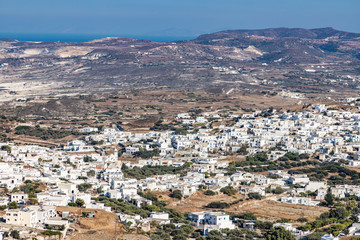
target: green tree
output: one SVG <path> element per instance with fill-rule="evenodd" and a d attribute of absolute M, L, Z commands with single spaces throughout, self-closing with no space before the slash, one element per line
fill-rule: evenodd
<path fill-rule="evenodd" d="M 216 230 L 213 230 L 209 232 L 206 237 L 206 240 L 222 240 L 222 236 L 221 232 L 220 232 Z"/>
<path fill-rule="evenodd" d="M 220 191 L 221 192 L 230 196 L 235 195 L 237 193 L 236 189 L 235 189 L 231 186 L 228 186 L 221 188 Z"/>
<path fill-rule="evenodd" d="M 276 188 L 272 190 L 272 193 L 276 194 L 280 194 L 284 192 L 285 192 L 285 190 L 279 186 L 276 187 Z"/>
<path fill-rule="evenodd" d="M 3 145 L 1 148 L 2 151 L 8 151 L 6 152 L 11 153 L 12 150 L 10 146 L 6 145 Z"/>
<path fill-rule="evenodd" d="M 84 200 L 80 198 L 78 198 L 75 202 L 78 207 L 83 207 L 85 204 Z"/>
<path fill-rule="evenodd" d="M 156 205 L 147 205 L 146 208 L 146 210 L 148 210 L 152 212 L 156 212 L 160 210 L 159 209 Z"/>
<path fill-rule="evenodd" d="M 78 190 L 81 191 L 85 191 L 91 188 L 92 186 L 92 184 L 87 183 L 83 183 L 78 185 L 77 186 Z"/>
<path fill-rule="evenodd" d="M 18 203 L 14 201 L 8 203 L 8 208 L 11 209 L 17 209 L 18 207 Z"/>
<path fill-rule="evenodd" d="M 90 170 L 87 172 L 87 176 L 90 177 L 94 177 L 95 175 L 95 170 Z"/>
<path fill-rule="evenodd" d="M 300 160 L 300 158 L 299 153 L 292 152 L 288 152 L 283 156 L 286 157 L 291 160 L 296 161 Z"/>
<path fill-rule="evenodd" d="M 298 217 L 297 221 L 302 222 L 306 222 L 309 220 L 307 218 L 303 217 L 299 218 Z"/>
<path fill-rule="evenodd" d="M 206 190 L 204 193 L 204 195 L 213 196 L 217 194 L 213 191 L 211 190 Z"/>
<path fill-rule="evenodd" d="M 104 192 L 102 187 L 98 187 L 96 190 L 97 194 L 98 192 L 99 194 Z"/>
<path fill-rule="evenodd" d="M 170 240 L 171 238 L 169 234 L 164 232 L 159 233 L 161 232 L 154 234 L 151 238 L 151 240 Z"/>
<path fill-rule="evenodd" d="M 229 203 L 216 201 L 217 202 L 212 202 L 205 206 L 208 208 L 219 208 L 221 209 L 230 207 L 230 204 Z"/>
<path fill-rule="evenodd" d="M 321 239 L 322 236 L 328 233 L 326 232 L 321 231 L 319 232 L 317 231 L 307 236 L 307 240 L 317 240 Z"/>
<path fill-rule="evenodd" d="M 261 200 L 262 198 L 262 197 L 259 193 L 251 192 L 249 193 L 248 194 L 248 198 L 250 199 L 254 199 Z"/>
<path fill-rule="evenodd" d="M 344 209 L 346 208 L 341 207 L 340 208 L 332 209 L 330 211 L 330 217 L 340 219 L 344 219 L 350 214 Z"/>
<path fill-rule="evenodd" d="M 180 200 L 181 200 L 183 196 L 181 191 L 179 190 L 174 190 L 170 195 L 170 197 L 179 199 Z"/>
<path fill-rule="evenodd" d="M 272 229 L 274 230 L 265 234 L 265 239 L 268 240 L 295 240 L 295 238 L 290 231 L 286 230 L 282 227 L 278 227 L 274 229 Z"/>
<path fill-rule="evenodd" d="M 327 206 L 332 206 L 334 203 L 334 196 L 331 192 L 331 189 L 329 188 L 324 198 L 325 201 Z"/>
<path fill-rule="evenodd" d="M 249 153 L 248 152 L 247 150 L 249 146 L 247 144 L 243 144 L 237 152 L 241 155 L 245 155 Z"/>
<path fill-rule="evenodd" d="M 20 239 L 20 235 L 19 231 L 15 230 L 13 230 L 12 232 L 11 230 L 10 236 L 11 236 L 15 239 Z"/>

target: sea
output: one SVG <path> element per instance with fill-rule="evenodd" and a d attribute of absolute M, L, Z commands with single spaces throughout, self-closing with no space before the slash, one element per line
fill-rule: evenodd
<path fill-rule="evenodd" d="M 20 41 L 43 42 L 57 42 L 55 41 L 64 42 L 85 42 L 97 39 L 109 37 L 122 37 L 138 39 L 147 40 L 157 42 L 168 42 L 172 41 L 191 40 L 197 37 L 195 36 L 150 36 L 128 35 L 115 35 L 93 34 L 40 34 L 18 33 L 0 33 L 0 39 L 3 38 L 8 39 L 12 39 Z"/>

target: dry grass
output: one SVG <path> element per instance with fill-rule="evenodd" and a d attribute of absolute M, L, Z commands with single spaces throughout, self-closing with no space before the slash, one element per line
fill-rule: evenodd
<path fill-rule="evenodd" d="M 167 201 L 168 205 L 167 206 L 176 210 L 183 213 L 195 212 L 199 211 L 203 211 L 205 210 L 204 206 L 205 206 L 210 203 L 216 201 L 220 201 L 230 203 L 235 201 L 239 199 L 244 199 L 243 195 L 239 194 L 237 194 L 233 196 L 229 196 L 225 194 L 220 194 L 213 196 L 208 196 L 204 195 L 204 193 L 199 191 L 188 198 L 185 199 L 181 201 L 178 201 L 170 198 L 165 194 L 161 195 L 162 197 L 158 199 Z M 157 194 L 158 197 L 161 194 Z"/>
<path fill-rule="evenodd" d="M 127 234 L 123 235 L 120 239 L 121 240 L 149 240 L 150 238 L 146 236 L 142 235 L 134 234 Z"/>
<path fill-rule="evenodd" d="M 239 213 L 253 213 L 261 219 L 266 220 L 273 221 L 284 218 L 293 220 L 297 220 L 299 218 L 304 217 L 312 221 L 322 213 L 328 211 L 326 207 L 300 205 L 283 203 L 273 200 L 265 199 L 263 200 L 245 200 L 231 206 L 230 208 L 224 209 L 226 212 Z M 220 194 L 213 196 L 207 196 L 202 193 L 204 192 L 199 192 L 181 201 L 178 201 L 168 197 L 168 192 L 153 192 L 160 200 L 164 200 L 168 203 L 167 207 L 171 208 L 183 213 L 195 212 L 207 210 L 211 210 L 204 207 L 211 202 L 218 201 L 230 203 L 240 199 L 244 199 L 244 195 L 238 194 L 233 196 L 229 196 L 225 194 Z"/>
<path fill-rule="evenodd" d="M 258 217 L 268 220 L 287 219 L 296 220 L 303 217 L 313 221 L 317 217 L 322 213 L 328 211 L 328 209 L 324 207 L 314 206 L 309 206 L 293 204 L 283 203 L 277 201 L 269 200 L 263 199 L 265 200 L 253 200 L 245 201 L 230 207 L 229 209 L 225 210 L 229 212 L 244 213 L 242 212 L 254 213 Z"/>
<path fill-rule="evenodd" d="M 72 235 L 70 239 L 83 240 L 101 239 L 104 240 L 113 238 L 115 233 L 115 220 L 118 219 L 115 213 L 110 213 L 103 210 L 87 209 L 83 208 L 69 207 L 57 207 L 56 210 L 59 211 L 68 211 L 72 215 L 76 216 L 77 221 L 75 221 L 74 226 L 78 231 Z M 82 212 L 91 212 L 95 212 L 95 218 L 85 218 L 81 217 Z"/>

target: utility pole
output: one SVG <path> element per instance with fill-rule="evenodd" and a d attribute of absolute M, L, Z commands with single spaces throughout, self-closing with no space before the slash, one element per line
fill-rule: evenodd
<path fill-rule="evenodd" d="M 114 236 L 112 240 L 117 240 L 120 235 L 121 231 L 121 226 L 120 221 L 117 217 L 114 222 L 115 224 L 115 232 Z"/>

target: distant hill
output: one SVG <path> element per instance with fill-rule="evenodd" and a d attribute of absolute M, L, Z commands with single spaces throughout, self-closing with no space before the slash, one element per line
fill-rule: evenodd
<path fill-rule="evenodd" d="M 359 45 L 355 43 L 355 49 L 352 41 L 360 42 L 360 33 L 351 33 L 337 30 L 330 28 L 309 29 L 299 28 L 274 28 L 259 30 L 230 30 L 207 34 L 202 35 L 192 41 L 197 44 L 212 45 L 229 46 L 241 48 L 246 48 L 251 44 L 262 51 L 267 52 L 261 59 L 269 62 L 280 59 L 284 62 L 295 63 L 307 63 L 311 62 L 315 63 L 332 59 L 339 59 L 350 60 L 355 58 L 359 51 Z"/>
<path fill-rule="evenodd" d="M 333 37 L 340 39 L 352 39 L 360 37 L 360 33 L 351 33 L 337 30 L 328 26 L 327 28 L 310 29 L 298 28 L 273 28 L 258 30 L 228 30 L 215 33 L 201 35 L 194 40 L 197 41 L 211 40 L 215 38 L 233 37 L 234 38 L 245 38 L 251 36 L 260 36 L 272 38 L 292 38 L 315 39 L 323 39 Z"/>
<path fill-rule="evenodd" d="M 48 89 L 39 93 L 46 93 L 52 90 L 66 94 L 139 88 L 162 88 L 219 91 L 234 88 L 253 90 L 267 89 L 309 91 L 317 92 L 321 89 L 359 89 L 360 69 L 360 34 L 341 31 L 330 28 L 309 29 L 297 28 L 272 28 L 260 30 L 230 30 L 202 35 L 192 40 L 161 42 L 113 37 L 78 43 L 66 42 L 25 42 L 0 39 L 0 83 L 10 89 L 17 82 L 16 92 L 38 91 L 40 83 Z M 34 81 L 38 84 L 29 84 Z"/>

